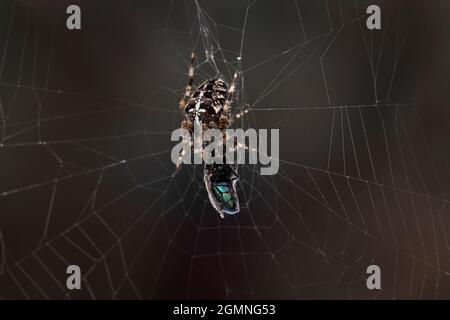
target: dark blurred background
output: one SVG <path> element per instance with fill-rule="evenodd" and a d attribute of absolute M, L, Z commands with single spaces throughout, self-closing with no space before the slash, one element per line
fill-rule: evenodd
<path fill-rule="evenodd" d="M 449 127 L 449 4 L 445 1 L 352 1 L 348 0 L 232 1 L 105 1 L 0 0 L 0 297 L 8 299 L 40 298 L 155 299 L 167 298 L 382 299 L 450 298 L 449 228 L 450 224 Z M 228 81 L 236 68 L 242 72 L 234 111 L 251 108 L 247 117 L 235 123 L 235 127 L 280 128 L 280 172 L 274 176 L 260 176 L 257 165 L 239 166 L 241 213 L 222 220 L 212 208 L 202 183 L 202 169 L 186 165 L 176 176 L 170 157 L 170 133 L 183 120 L 177 106 L 187 79 L 189 54 L 193 49 L 197 54 L 196 83 L 220 74 Z M 83 275 L 82 290 L 66 290 L 66 267 L 71 264 L 80 265 Z M 82 30 L 71 31 L 66 28 L 66 8 L 73 3 L 81 7 Z M 371 31 L 366 28 L 366 8 L 372 3 L 381 7 L 382 29 Z M 366 289 L 366 267 L 374 263 L 381 267 L 382 290 Z"/>

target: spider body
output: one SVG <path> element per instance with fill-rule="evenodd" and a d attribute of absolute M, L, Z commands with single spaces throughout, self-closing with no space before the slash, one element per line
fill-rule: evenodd
<path fill-rule="evenodd" d="M 197 124 L 202 124 L 208 128 L 218 128 L 222 130 L 228 128 L 228 115 L 225 109 L 227 104 L 228 86 L 222 79 L 210 79 L 199 85 L 188 99 L 183 111 L 188 122 L 187 126 L 190 130 L 195 122 Z"/>
<path fill-rule="evenodd" d="M 225 130 L 231 125 L 232 119 L 229 108 L 234 94 L 237 76 L 237 72 L 235 73 L 230 86 L 223 80 L 217 78 L 206 80 L 193 90 L 194 70 L 194 53 L 192 53 L 189 71 L 189 77 L 184 96 L 179 103 L 179 107 L 184 115 L 184 119 L 181 124 L 181 127 L 192 132 L 195 123 L 205 128 L 215 128 L 221 130 L 225 135 Z M 223 218 L 225 214 L 231 215 L 239 212 L 240 208 L 236 188 L 236 183 L 240 179 L 233 165 L 227 164 L 213 164 L 205 165 L 204 170 L 204 181 L 210 202 L 214 208 L 220 215 Z M 182 156 L 181 154 L 176 168 L 179 169 L 181 164 Z M 236 119 L 240 117 L 248 111 L 235 115 Z"/>

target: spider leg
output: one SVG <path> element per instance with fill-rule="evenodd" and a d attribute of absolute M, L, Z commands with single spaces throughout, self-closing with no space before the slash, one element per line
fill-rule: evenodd
<path fill-rule="evenodd" d="M 248 114 L 251 109 L 250 107 L 246 109 L 241 112 L 234 115 L 233 118 L 233 119 L 237 119 L 236 120 L 241 118 L 242 117 L 243 117 Z"/>
<path fill-rule="evenodd" d="M 188 82 L 183 96 L 179 103 L 179 107 L 180 111 L 183 111 L 190 96 L 192 91 L 194 79 L 194 66 L 195 54 L 193 51 L 191 54 L 191 60 L 188 73 L 189 75 Z M 185 153 L 186 148 L 192 147 L 191 145 L 183 142 L 183 148 L 179 156 L 178 160 L 176 164 L 176 171 L 180 170 L 182 165 L 182 161 Z M 192 128 L 192 124 L 187 118 L 181 122 L 181 128 L 185 129 L 190 131 Z"/>
<path fill-rule="evenodd" d="M 186 152 L 185 150 L 188 148 L 191 148 L 191 143 L 189 143 L 183 142 L 183 148 L 179 155 L 176 165 L 176 171 L 180 171 L 180 170 L 182 166 L 184 156 Z"/>
<path fill-rule="evenodd" d="M 223 130 L 228 128 L 234 121 L 244 117 L 245 116 L 252 110 L 249 106 L 248 108 L 230 117 L 223 117 L 220 119 L 219 126 L 218 126 L 220 130 Z"/>
<path fill-rule="evenodd" d="M 225 114 L 229 114 L 230 112 L 230 108 L 235 90 L 236 90 L 236 85 L 238 76 L 238 72 L 237 70 L 234 74 L 230 87 L 228 91 L 228 95 L 224 105 L 224 110 Z"/>
<path fill-rule="evenodd" d="M 194 77 L 194 66 L 195 54 L 193 51 L 191 54 L 191 60 L 189 68 L 189 76 L 187 86 L 186 86 L 184 95 L 180 101 L 179 104 L 179 108 L 182 112 L 191 94 L 193 85 Z"/>

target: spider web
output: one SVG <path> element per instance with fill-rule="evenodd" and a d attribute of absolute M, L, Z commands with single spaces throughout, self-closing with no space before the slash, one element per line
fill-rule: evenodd
<path fill-rule="evenodd" d="M 59 299 L 98 298 L 236 298 L 449 298 L 449 178 L 444 125 L 428 127 L 445 114 L 422 93 L 424 62 L 431 45 L 423 43 L 427 35 L 418 13 L 424 8 L 410 1 L 293 0 L 284 2 L 242 1 L 172 1 L 144 2 L 79 1 L 82 12 L 82 31 L 65 30 L 65 2 L 56 4 L 43 1 L 3 1 L 1 5 L 0 45 L 0 295 L 4 298 L 55 298 Z M 176 175 L 170 157 L 170 135 L 182 119 L 177 106 L 187 80 L 190 51 L 196 51 L 195 84 L 219 75 L 229 82 L 236 69 L 240 74 L 233 114 L 249 109 L 249 114 L 234 123 L 235 128 L 280 128 L 280 170 L 275 176 L 261 176 L 257 165 L 240 165 L 238 189 L 242 212 L 222 220 L 210 205 L 202 178 L 202 166 L 185 166 Z M 382 9 L 382 30 L 370 31 L 366 28 L 366 7 L 377 3 Z M 82 290 L 66 289 L 66 267 L 72 263 L 82 267 Z M 366 267 L 372 264 L 381 266 L 382 290 L 368 290 Z"/>

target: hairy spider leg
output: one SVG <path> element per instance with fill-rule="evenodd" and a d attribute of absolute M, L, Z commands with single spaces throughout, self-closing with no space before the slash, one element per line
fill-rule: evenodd
<path fill-rule="evenodd" d="M 233 118 L 237 120 L 238 119 L 245 116 L 251 109 L 252 108 L 248 108 L 239 113 L 235 115 L 234 116 Z"/>
<path fill-rule="evenodd" d="M 236 86 L 238 75 L 238 71 L 235 71 L 232 81 L 229 88 L 227 98 L 224 105 L 224 111 L 226 115 L 229 115 L 230 113 L 230 108 L 235 90 L 236 90 Z"/>
<path fill-rule="evenodd" d="M 184 111 L 184 109 L 188 100 L 191 95 L 194 79 L 194 66 L 195 54 L 193 51 L 191 54 L 191 60 L 189 68 L 189 76 L 187 86 L 186 86 L 184 95 L 180 101 L 179 103 L 179 107 L 180 111 Z"/>
<path fill-rule="evenodd" d="M 194 81 L 194 66 L 195 54 L 193 51 L 191 54 L 191 59 L 188 74 L 189 76 L 187 85 L 185 89 L 185 92 L 182 98 L 179 103 L 179 109 L 183 112 L 185 107 L 188 100 L 191 95 Z M 185 152 L 186 148 L 191 146 L 184 143 L 182 151 L 181 151 L 176 165 L 176 169 L 178 172 L 181 168 L 182 162 Z"/>

